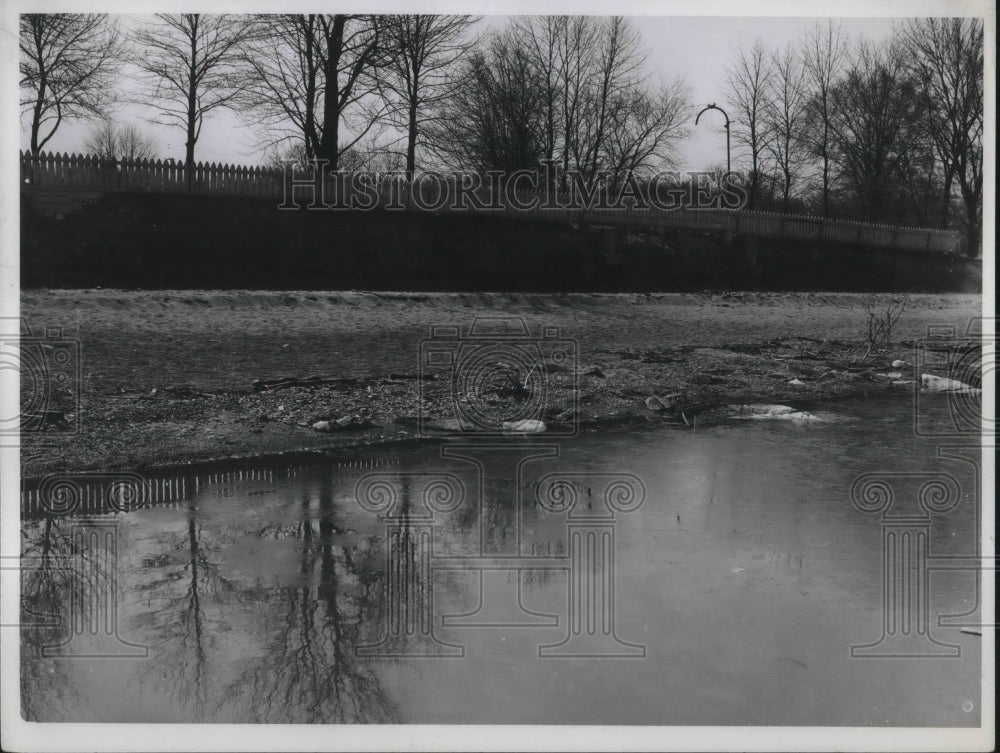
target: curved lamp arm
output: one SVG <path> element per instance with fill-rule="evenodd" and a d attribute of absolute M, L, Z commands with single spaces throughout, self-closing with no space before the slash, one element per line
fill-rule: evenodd
<path fill-rule="evenodd" d="M 696 117 L 695 125 L 697 126 L 702 114 L 709 110 L 717 110 L 722 113 L 725 119 L 725 123 L 727 146 L 727 172 L 731 172 L 730 143 L 730 120 L 727 113 L 722 108 L 717 106 L 715 103 L 711 103 L 700 111 Z"/>

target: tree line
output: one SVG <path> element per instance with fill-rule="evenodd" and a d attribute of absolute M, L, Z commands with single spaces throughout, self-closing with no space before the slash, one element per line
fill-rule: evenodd
<path fill-rule="evenodd" d="M 878 222 L 964 228 L 971 248 L 978 248 L 982 219 L 983 122 L 983 25 L 978 19 L 905 19 L 884 42 L 848 38 L 834 21 L 816 23 L 799 43 L 772 50 L 760 41 L 748 49 L 738 50 L 727 70 L 728 103 L 751 207 L 816 213 Z"/>
<path fill-rule="evenodd" d="M 93 119 L 87 150 L 113 158 L 153 157 L 155 143 L 133 126 L 108 117 L 117 100 L 148 105 L 156 121 L 184 134 L 185 164 L 193 164 L 204 120 L 223 108 L 243 115 L 270 160 L 322 161 L 329 169 L 402 171 L 410 181 L 422 170 L 540 171 L 566 188 L 571 176 L 585 186 L 620 186 L 632 175 L 649 177 L 672 167 L 697 111 L 684 80 L 654 76 L 647 65 L 648 50 L 633 23 L 622 17 L 562 16 L 512 17 L 502 28 L 484 34 L 474 16 L 293 14 L 256 15 L 164 14 L 124 29 L 117 18 L 101 14 L 27 14 L 20 17 L 21 105 L 34 154 L 43 149 L 66 120 Z M 797 41 L 778 49 L 761 42 L 733 52 L 722 93 L 731 124 L 735 161 L 750 207 L 884 222 L 964 228 L 972 248 L 978 247 L 982 213 L 983 25 L 979 19 L 902 20 L 884 42 L 849 38 L 835 21 L 818 22 Z M 131 86 L 118 85 L 126 63 L 140 72 Z"/>

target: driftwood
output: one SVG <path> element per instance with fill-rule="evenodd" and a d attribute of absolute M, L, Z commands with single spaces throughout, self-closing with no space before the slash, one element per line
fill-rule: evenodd
<path fill-rule="evenodd" d="M 334 377 L 311 376 L 306 378 L 286 377 L 270 380 L 255 379 L 251 383 L 251 387 L 256 391 L 266 391 L 294 387 L 306 387 L 333 386 L 343 389 L 354 387 L 360 385 L 360 380 L 356 378 Z"/>
<path fill-rule="evenodd" d="M 348 389 L 362 385 L 362 379 L 351 377 L 327 377 L 315 375 L 306 378 L 292 377 L 285 377 L 268 380 L 255 379 L 251 383 L 251 387 L 256 391 L 265 391 L 297 387 L 311 387 L 330 386 L 340 389 Z M 390 373 L 384 380 L 389 383 L 404 383 L 410 381 L 436 381 L 436 376 L 432 374 L 406 374 Z"/>
<path fill-rule="evenodd" d="M 438 377 L 434 374 L 413 374 L 391 373 L 384 379 L 388 383 L 404 383 L 410 381 L 436 381 Z"/>

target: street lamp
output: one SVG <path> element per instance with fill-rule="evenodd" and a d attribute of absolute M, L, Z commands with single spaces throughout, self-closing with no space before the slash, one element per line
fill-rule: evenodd
<path fill-rule="evenodd" d="M 727 114 L 722 108 L 717 106 L 715 103 L 711 103 L 700 111 L 696 118 L 696 127 L 701 116 L 706 111 L 714 109 L 720 111 L 725 118 L 725 123 L 727 150 L 727 173 L 731 173 L 730 142 L 730 121 Z"/>

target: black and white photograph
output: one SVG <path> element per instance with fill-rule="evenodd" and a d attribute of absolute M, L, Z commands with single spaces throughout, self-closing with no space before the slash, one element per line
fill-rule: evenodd
<path fill-rule="evenodd" d="M 0 243 L 1 720 L 5 751 L 321 750 L 993 750 L 995 746 L 995 1 L 791 2 L 462 3 L 99 3 L 16 0 L 0 8 Z"/>

